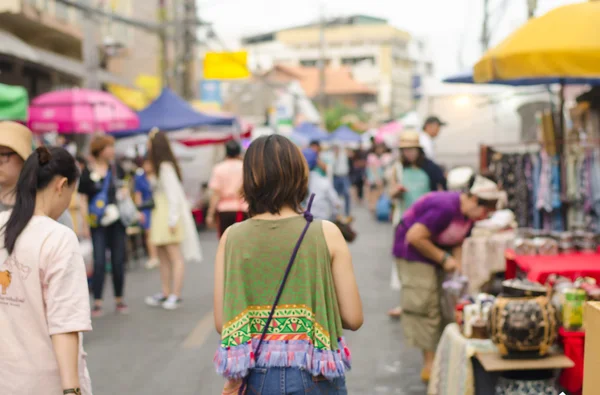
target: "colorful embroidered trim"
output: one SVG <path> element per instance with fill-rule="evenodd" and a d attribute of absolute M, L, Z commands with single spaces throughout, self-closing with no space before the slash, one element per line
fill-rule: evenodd
<path fill-rule="evenodd" d="M 351 354 L 343 338 L 338 338 L 338 350 L 319 350 L 308 340 L 264 340 L 257 362 L 254 353 L 260 339 L 260 334 L 247 343 L 231 347 L 219 347 L 214 358 L 214 362 L 217 372 L 226 378 L 237 379 L 245 377 L 252 368 L 259 367 L 265 368 L 274 367 L 293 367 L 306 369 L 314 376 L 321 375 L 328 379 L 332 379 L 344 376 L 346 371 L 351 368 Z"/>
<path fill-rule="evenodd" d="M 322 326 L 315 322 L 315 318 L 313 313 L 306 305 L 281 305 L 276 310 L 269 331 L 270 335 L 280 334 L 284 335 L 301 334 L 307 335 L 314 343 L 314 347 L 321 350 L 332 350 L 330 334 Z M 257 334 L 261 334 L 270 312 L 270 306 L 250 306 L 232 320 L 224 325 L 221 344 L 224 347 L 232 347 L 247 343 L 252 338 Z"/>
<path fill-rule="evenodd" d="M 246 376 L 249 370 L 255 367 L 302 367 L 316 376 L 321 375 L 330 379 L 343 376 L 350 367 L 351 355 L 342 337 L 332 342 L 330 333 L 315 321 L 315 315 L 307 305 L 281 305 L 276 310 L 261 349 L 258 361 L 255 361 L 254 352 L 259 341 L 270 312 L 271 306 L 250 306 L 232 320 L 225 324 L 222 333 L 221 347 L 217 350 L 214 361 L 218 373 L 228 378 L 241 378 Z"/>

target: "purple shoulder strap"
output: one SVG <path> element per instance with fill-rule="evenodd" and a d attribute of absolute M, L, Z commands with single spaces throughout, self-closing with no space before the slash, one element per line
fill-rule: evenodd
<path fill-rule="evenodd" d="M 313 217 L 310 211 L 315 195 L 311 194 L 309 198 L 306 210 L 303 215 L 306 221 L 305 226 L 294 248 L 280 285 L 266 323 L 264 327 L 258 344 L 254 352 L 255 360 L 258 360 L 258 356 L 263 342 L 267 334 L 268 329 L 271 323 L 277 306 L 292 268 L 294 262 L 302 242 L 313 219 Z M 246 379 L 244 379 L 244 383 L 240 388 L 240 395 L 244 394 L 246 389 Z"/>

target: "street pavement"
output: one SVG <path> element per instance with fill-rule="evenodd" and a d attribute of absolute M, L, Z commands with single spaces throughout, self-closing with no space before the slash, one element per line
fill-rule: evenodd
<path fill-rule="evenodd" d="M 212 361 L 219 339 L 214 329 L 212 315 L 213 262 L 218 242 L 215 232 L 207 231 L 200 233 L 205 262 L 187 267 L 183 307 L 173 312 L 144 306 L 144 297 L 157 292 L 159 283 L 158 270 L 148 271 L 141 267 L 130 271 L 127 278 L 126 298 L 131 310 L 130 316 L 118 316 L 112 313 L 113 300 L 111 282 L 106 282 L 106 315 L 93 321 L 94 331 L 85 335 L 84 342 L 95 395 L 107 395 L 220 394 L 224 381 L 215 373 Z M 390 224 L 376 223 L 365 209 L 360 207 L 355 210 L 356 226 L 359 236 L 351 246 L 355 270 L 364 306 L 365 324 L 357 333 L 346 333 L 353 356 L 353 369 L 348 373 L 347 382 L 349 394 L 369 395 L 373 394 L 424 395 L 426 391 L 420 380 L 421 357 L 418 351 L 404 345 L 400 321 L 390 321 L 386 315 L 387 310 L 398 302 L 398 293 L 390 290 L 392 229 Z"/>

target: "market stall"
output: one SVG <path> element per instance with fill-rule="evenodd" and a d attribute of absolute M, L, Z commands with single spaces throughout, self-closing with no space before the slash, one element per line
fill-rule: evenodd
<path fill-rule="evenodd" d="M 0 84 L 0 120 L 19 121 L 27 121 L 28 98 L 28 94 L 25 88 L 18 86 L 13 86 L 4 84 Z"/>
<path fill-rule="evenodd" d="M 157 128 L 163 131 L 177 131 L 189 128 L 195 128 L 207 126 L 218 127 L 216 126 L 229 127 L 233 127 L 236 122 L 235 117 L 225 116 L 214 116 L 201 113 L 192 108 L 187 102 L 178 96 L 168 88 L 164 88 L 160 95 L 147 107 L 136 114 L 139 116 L 139 127 L 133 128 L 122 128 L 114 135 L 118 138 L 128 137 L 133 135 L 149 133 L 153 128 Z"/>

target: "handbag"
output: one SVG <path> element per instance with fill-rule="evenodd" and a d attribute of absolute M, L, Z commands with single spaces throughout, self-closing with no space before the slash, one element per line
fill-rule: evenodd
<path fill-rule="evenodd" d="M 442 285 L 441 303 L 441 311 L 443 319 L 447 322 L 455 322 L 455 310 L 456 306 L 461 299 L 467 295 L 468 289 L 468 279 L 466 276 L 458 274 L 458 272 L 454 272 Z"/>
<path fill-rule="evenodd" d="M 108 171 L 104 179 L 101 191 L 96 194 L 90 201 L 88 205 L 88 221 L 91 227 L 98 227 L 106 211 L 107 204 L 108 200 L 108 192 L 110 185 L 112 177 L 112 172 Z"/>
<path fill-rule="evenodd" d="M 315 195 L 311 193 L 304 216 L 306 224 L 295 246 L 286 269 L 273 304 L 266 323 L 264 327 L 258 344 L 255 350 L 254 349 L 255 360 L 258 360 L 258 358 L 262 344 L 265 338 L 285 286 L 287 280 L 291 271 L 292 266 L 294 262 L 303 240 L 313 219 L 313 217 L 310 211 Z M 246 394 L 247 386 L 247 376 L 241 380 L 227 380 L 221 395 L 230 395 L 236 393 L 240 395 Z"/>
<path fill-rule="evenodd" d="M 352 220 L 351 218 L 346 218 L 339 216 L 334 220 L 334 224 L 338 227 L 346 241 L 351 243 L 356 239 L 357 235 L 356 231 L 352 228 L 351 224 Z"/>
<path fill-rule="evenodd" d="M 147 200 L 142 202 L 141 204 L 137 206 L 138 211 L 153 210 L 155 207 L 155 202 L 153 198 L 151 198 Z"/>

